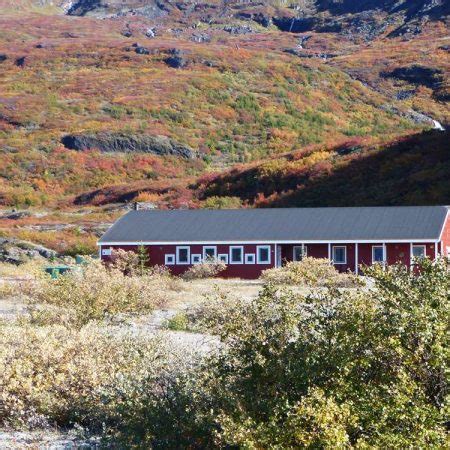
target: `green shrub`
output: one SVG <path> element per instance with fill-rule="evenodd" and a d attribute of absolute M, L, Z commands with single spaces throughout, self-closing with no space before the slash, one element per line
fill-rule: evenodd
<path fill-rule="evenodd" d="M 66 427 L 76 424 L 87 428 L 92 432 L 102 432 L 105 428 L 114 427 L 121 421 L 120 410 L 138 397 L 141 384 L 153 382 L 164 367 L 163 347 L 159 339 L 123 332 L 119 333 L 113 329 L 90 326 L 80 330 L 68 329 L 62 326 L 36 327 L 0 326 L 0 365 L 2 369 L 0 373 L 0 426 L 14 426 L 18 428 L 38 428 L 55 425 Z"/>
<path fill-rule="evenodd" d="M 260 278 L 266 282 L 270 282 L 275 284 L 288 285 L 325 286 L 329 286 L 350 287 L 358 285 L 361 281 L 356 277 L 348 273 L 344 274 L 338 272 L 328 259 L 315 258 L 311 257 L 305 257 L 300 262 L 289 262 L 283 267 L 264 270 Z"/>
<path fill-rule="evenodd" d="M 181 312 L 182 313 L 178 313 L 169 319 L 167 320 L 166 327 L 171 330 L 176 331 L 186 331 L 188 328 L 189 322 L 187 317 L 185 313 Z"/>
<path fill-rule="evenodd" d="M 216 259 L 212 259 L 205 261 L 200 264 L 196 264 L 190 267 L 187 271 L 182 274 L 182 278 L 186 280 L 202 279 L 206 278 L 210 278 L 215 276 L 226 269 L 226 264 Z"/>
<path fill-rule="evenodd" d="M 133 274 L 127 274 L 113 266 L 107 267 L 99 260 L 86 259 L 86 263 L 81 267 L 55 279 L 43 275 L 33 283 L 28 293 L 32 322 L 41 324 L 62 323 L 80 328 L 91 321 L 109 320 L 120 314 L 150 313 L 154 308 L 163 304 L 169 291 L 174 288 L 175 282 L 169 277 L 158 274 L 137 275 Z"/>

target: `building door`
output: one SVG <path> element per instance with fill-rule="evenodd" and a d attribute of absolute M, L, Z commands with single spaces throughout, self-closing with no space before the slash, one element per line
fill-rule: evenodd
<path fill-rule="evenodd" d="M 276 267 L 281 267 L 282 263 L 282 249 L 281 245 L 277 245 L 276 248 Z"/>

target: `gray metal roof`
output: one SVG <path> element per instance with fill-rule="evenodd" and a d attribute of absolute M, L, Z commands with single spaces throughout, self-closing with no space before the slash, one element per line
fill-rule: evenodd
<path fill-rule="evenodd" d="M 447 206 L 407 206 L 405 207 L 341 207 L 265 209 L 211 210 L 146 210 L 130 211 L 122 217 L 102 236 L 99 243 L 109 243 L 196 242 L 203 243 L 222 242 L 311 241 L 380 240 L 438 240 L 448 211 Z"/>

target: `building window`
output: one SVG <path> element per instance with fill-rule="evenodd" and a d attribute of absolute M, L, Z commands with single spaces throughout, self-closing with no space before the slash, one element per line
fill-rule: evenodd
<path fill-rule="evenodd" d="M 112 254 L 112 249 L 110 248 L 106 249 L 102 249 L 102 253 L 101 251 L 102 256 L 111 256 Z"/>
<path fill-rule="evenodd" d="M 384 263 L 384 251 L 383 246 L 372 246 L 372 264 L 379 263 Z"/>
<path fill-rule="evenodd" d="M 190 264 L 190 247 L 188 246 L 178 246 L 176 249 L 176 260 L 177 264 L 182 265 Z"/>
<path fill-rule="evenodd" d="M 296 261 L 302 261 L 303 258 L 307 256 L 307 247 L 305 246 L 294 246 L 293 249 L 293 260 Z"/>
<path fill-rule="evenodd" d="M 245 264 L 255 264 L 255 254 L 246 254 L 245 257 Z"/>
<path fill-rule="evenodd" d="M 216 259 L 217 254 L 217 250 L 216 246 L 204 246 L 203 249 L 203 259 L 205 263 L 207 260 L 212 261 Z"/>
<path fill-rule="evenodd" d="M 333 246 L 333 263 L 336 264 L 346 264 L 347 256 L 347 251 L 346 246 Z"/>
<path fill-rule="evenodd" d="M 413 245 L 412 248 L 412 256 L 414 259 L 418 259 L 425 258 L 426 256 L 426 246 L 424 245 Z"/>
<path fill-rule="evenodd" d="M 175 263 L 175 255 L 173 254 L 166 254 L 165 257 L 165 265 L 174 265 Z"/>
<path fill-rule="evenodd" d="M 201 254 L 192 254 L 191 257 L 191 263 L 194 264 L 200 264 L 201 262 Z"/>
<path fill-rule="evenodd" d="M 260 245 L 262 246 L 257 246 L 257 263 L 260 264 L 270 264 L 271 254 L 269 245 Z"/>
<path fill-rule="evenodd" d="M 243 246 L 230 246 L 230 264 L 242 264 L 243 262 Z"/>
<path fill-rule="evenodd" d="M 228 264 L 228 254 L 219 254 L 218 256 L 218 260 L 223 263 Z"/>

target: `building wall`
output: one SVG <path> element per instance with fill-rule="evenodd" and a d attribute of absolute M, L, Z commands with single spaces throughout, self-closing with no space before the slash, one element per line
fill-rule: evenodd
<path fill-rule="evenodd" d="M 270 244 L 270 264 L 256 264 L 257 258 L 256 250 L 258 245 L 269 245 L 264 243 L 258 244 L 216 244 L 217 250 L 217 255 L 222 254 L 226 254 L 230 255 L 230 247 L 236 245 L 244 247 L 244 264 L 228 264 L 226 270 L 220 273 L 220 276 L 226 278 L 234 278 L 255 279 L 260 277 L 262 271 L 275 266 L 275 246 Z M 147 247 L 150 265 L 165 265 L 165 255 L 176 255 L 176 245 L 152 245 Z M 176 264 L 167 266 L 173 275 L 180 275 L 190 268 L 193 264 L 187 264 L 179 265 Z M 196 244 L 194 245 L 187 245 L 190 249 L 190 255 L 197 254 L 203 255 L 203 244 Z M 255 264 L 245 264 L 245 254 L 255 254 Z M 108 248 L 130 250 L 136 251 L 138 246 L 108 246 Z M 102 259 L 106 261 L 110 260 L 110 256 L 102 256 Z"/>
<path fill-rule="evenodd" d="M 250 253 L 255 254 L 255 264 L 245 264 L 245 258 L 243 264 L 228 264 L 227 269 L 220 274 L 221 277 L 232 278 L 256 279 L 260 276 L 262 271 L 275 266 L 275 245 L 271 243 L 270 248 L 271 257 L 270 264 L 257 264 L 256 259 L 256 249 L 258 245 L 269 245 L 264 243 L 258 244 L 217 244 L 217 254 L 230 254 L 230 246 L 237 245 L 244 247 L 244 255 Z M 401 263 L 410 266 L 411 262 L 411 243 L 386 243 L 387 265 Z M 165 254 L 176 255 L 176 245 L 152 245 L 147 247 L 150 265 L 165 265 Z M 382 246 L 382 242 L 378 243 L 358 243 L 358 264 L 360 273 L 364 272 L 364 266 L 372 265 L 372 247 L 377 245 Z M 341 272 L 351 271 L 355 273 L 355 248 L 356 244 L 352 243 L 345 244 L 337 243 L 330 243 L 331 251 L 333 246 L 345 246 L 347 250 L 347 257 L 346 264 L 335 264 L 336 269 Z M 305 244 L 308 256 L 319 258 L 328 258 L 328 244 Z M 281 248 L 281 254 L 282 262 L 285 263 L 293 260 L 293 250 L 295 245 L 301 246 L 301 244 L 278 244 Z M 167 266 L 174 275 L 179 275 L 190 268 L 193 264 L 179 265 L 175 264 Z M 435 256 L 435 243 L 431 242 L 417 243 L 416 245 L 426 245 L 426 255 L 433 260 Z M 203 244 L 189 245 L 191 257 L 195 253 L 203 256 Z M 443 237 L 443 246 L 450 245 L 450 226 L 447 222 Z M 137 251 L 137 246 L 108 246 L 108 248 Z M 101 256 L 104 261 L 110 260 L 110 256 Z"/>
<path fill-rule="evenodd" d="M 446 257 L 450 258 L 450 213 L 448 214 L 447 215 L 447 219 L 445 224 L 444 227 L 441 239 L 441 254 Z"/>

